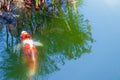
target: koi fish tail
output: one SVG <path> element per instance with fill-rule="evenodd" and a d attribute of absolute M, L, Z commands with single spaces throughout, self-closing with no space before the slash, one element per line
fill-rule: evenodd
<path fill-rule="evenodd" d="M 28 74 L 31 78 L 34 74 L 35 75 L 37 67 L 37 65 L 34 61 L 33 63 L 30 63 L 29 66 L 29 72 Z"/>

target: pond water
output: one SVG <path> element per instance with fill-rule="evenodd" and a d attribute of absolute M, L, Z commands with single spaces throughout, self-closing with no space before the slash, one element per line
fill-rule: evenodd
<path fill-rule="evenodd" d="M 79 8 L 79 12 L 84 14 L 84 17 L 88 19 L 89 20 L 91 25 L 92 25 L 92 29 L 93 37 L 96 41 L 93 45 L 92 51 L 90 54 L 86 54 L 82 55 L 80 59 L 78 60 L 69 61 L 65 64 L 66 65 L 61 67 L 61 70 L 53 74 L 48 80 L 120 80 L 120 49 L 119 51 L 120 45 L 120 36 L 119 38 L 120 32 L 120 11 L 119 9 L 120 5 L 120 1 L 118 0 L 84 0 L 84 2 L 83 6 Z"/>
<path fill-rule="evenodd" d="M 60 66 L 63 66 L 66 62 L 66 61 L 79 59 L 83 54 L 92 52 L 91 51 L 92 47 L 91 43 L 93 43 L 94 39 L 92 38 L 91 27 L 88 20 L 83 18 L 85 17 L 81 14 L 78 14 L 76 5 L 79 5 L 77 4 L 72 4 L 75 2 L 69 2 L 62 0 L 60 1 L 62 2 L 55 2 L 54 4 L 54 0 L 47 8 L 42 7 L 42 9 L 36 10 L 35 10 L 33 6 L 32 9 L 22 8 L 12 12 L 1 12 L 0 19 L 1 23 L 0 28 L 1 28 L 0 33 L 0 64 L 0 72 L 3 74 L 0 74 L 1 80 L 39 80 L 44 79 L 42 80 L 47 80 L 47 75 L 51 75 L 50 74 L 60 70 Z M 28 32 L 31 35 L 29 35 L 25 33 L 24 36 L 21 36 L 21 32 L 23 32 L 23 30 Z M 17 12 L 19 16 L 15 18 L 16 14 Z M 42 46 L 38 46 L 41 42 Z M 71 4 L 75 6 L 73 8 Z"/>
<path fill-rule="evenodd" d="M 119 20 L 120 15 L 119 17 L 120 12 L 118 8 L 119 6 L 120 8 L 120 2 L 117 0 L 98 0 L 100 1 L 94 0 L 83 0 L 83 4 L 80 8 L 79 6 L 79 11 L 80 15 L 76 14 L 72 14 L 73 10 L 69 7 L 65 8 L 66 12 L 62 11 L 66 5 L 64 3 L 62 8 L 58 8 L 57 10 L 60 14 L 58 15 L 54 14 L 52 14 L 56 16 L 52 17 L 46 14 L 48 13 L 43 14 L 45 11 L 36 12 L 33 19 L 25 17 L 24 12 L 20 18 L 22 20 L 18 22 L 18 27 L 17 29 L 12 26 L 8 27 L 5 26 L 7 25 L 2 25 L 2 27 L 0 33 L 0 72 L 3 74 L 0 74 L 1 80 L 35 80 L 119 80 L 120 78 L 120 69 L 119 55 L 120 57 L 119 50 L 119 36 L 120 32 L 119 25 L 120 27 Z M 37 45 L 38 55 L 38 67 L 36 71 L 36 73 L 33 77 L 29 77 L 29 74 L 30 70 L 28 66 L 26 66 L 26 62 L 24 60 L 24 56 L 21 55 L 21 50 L 19 46 L 17 49 L 15 48 L 20 42 L 20 34 L 22 30 L 25 30 L 29 32 L 32 36 L 34 40 L 40 42 L 44 45 L 42 47 Z M 32 33 L 30 29 L 34 27 L 32 26 L 31 28 L 30 23 L 33 21 L 32 25 L 37 26 L 38 31 Z M 38 25 L 34 23 L 36 22 L 34 21 L 38 22 L 41 27 L 38 27 Z M 95 42 L 92 44 L 90 43 Z M 15 51 L 13 50 L 16 49 Z M 92 53 L 91 51 L 92 48 Z"/>

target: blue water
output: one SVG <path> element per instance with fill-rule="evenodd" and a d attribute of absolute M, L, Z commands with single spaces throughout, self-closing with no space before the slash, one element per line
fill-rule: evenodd
<path fill-rule="evenodd" d="M 92 24 L 92 28 L 93 38 L 97 41 L 93 44 L 92 53 L 82 55 L 80 59 L 78 60 L 67 61 L 65 65 L 63 66 L 61 66 L 61 70 L 56 72 L 55 72 L 49 76 L 48 80 L 120 80 L 120 42 L 120 36 L 119 38 L 120 32 L 120 8 L 119 10 L 120 5 L 120 1 L 118 0 L 84 0 L 83 6 L 79 8 L 79 12 L 83 14 L 86 19 L 89 19 L 91 26 Z"/>

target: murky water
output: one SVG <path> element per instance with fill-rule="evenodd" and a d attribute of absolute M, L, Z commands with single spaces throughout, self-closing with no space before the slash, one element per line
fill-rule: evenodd
<path fill-rule="evenodd" d="M 0 74 L 1 80 L 36 80 L 47 79 L 46 76 L 51 74 L 57 71 L 59 72 L 61 68 L 61 66 L 65 66 L 63 65 L 70 60 L 78 60 L 82 55 L 86 53 L 90 53 L 92 48 L 92 42 L 93 44 L 94 40 L 92 37 L 91 26 L 89 23 L 88 19 L 85 19 L 83 15 L 77 13 L 77 8 L 75 4 L 73 8 L 70 4 L 63 1 L 60 5 L 56 5 L 56 6 L 53 10 L 47 11 L 43 9 L 44 10 L 36 11 L 22 10 L 18 13 L 20 13 L 20 17 L 15 19 L 17 23 L 13 24 L 12 25 L 12 21 L 14 23 L 13 19 L 10 19 L 14 17 L 5 17 L 4 19 L 8 21 L 10 20 L 11 23 L 3 23 L 0 27 L 1 27 L 0 36 L 0 64 L 0 72 L 3 74 Z M 34 67 L 34 64 L 30 63 L 27 63 L 25 58 L 23 54 L 23 50 L 21 44 L 20 35 L 22 30 L 24 30 L 30 33 L 33 38 L 34 41 L 40 42 L 44 45 L 42 46 L 36 46 L 37 48 L 37 58 L 38 56 L 37 63 L 37 70 L 34 72 L 35 74 L 31 76 L 32 72 L 31 73 L 30 67 Z M 54 7 L 50 7 L 51 9 Z M 60 78 L 55 77 L 58 79 Z M 64 77 L 67 78 L 67 77 L 68 76 Z M 75 2 L 71 3 L 72 4 Z"/>

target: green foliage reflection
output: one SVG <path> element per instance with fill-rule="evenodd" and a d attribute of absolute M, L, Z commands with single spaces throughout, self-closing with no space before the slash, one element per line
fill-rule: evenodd
<path fill-rule="evenodd" d="M 80 15 L 77 10 L 77 6 L 79 5 L 74 2 L 68 2 L 68 0 L 65 1 L 61 0 L 60 1 L 64 3 L 59 3 L 59 4 L 53 0 L 51 4 L 52 4 L 52 10 L 49 11 L 49 7 L 43 8 L 42 10 L 38 11 L 31 12 L 31 13 L 27 15 L 28 17 L 22 13 L 20 18 L 18 18 L 18 33 L 19 35 L 22 30 L 26 30 L 32 34 L 33 38 L 34 39 L 41 42 L 43 45 L 43 47 L 37 47 L 38 51 L 38 63 L 39 69 L 38 67 L 37 73 L 35 77 L 37 79 L 38 76 L 43 75 L 49 74 L 57 70 L 59 70 L 59 68 L 58 64 L 65 64 L 65 60 L 77 59 L 81 57 L 82 54 L 86 53 L 90 53 L 92 48 L 91 43 L 95 42 L 94 41 L 92 37 L 91 28 L 91 27 L 88 20 L 85 20 L 83 15 Z M 4 59 L 3 61 L 6 65 L 3 66 L 3 64 L 0 65 L 1 69 L 5 75 L 5 78 L 18 79 L 23 80 L 27 79 L 27 68 L 23 60 L 21 61 L 22 58 L 19 54 L 18 56 L 19 52 L 18 50 L 15 54 L 11 52 L 6 53 L 9 57 L 8 59 Z M 18 40 L 19 38 L 20 37 L 15 38 Z M 70 0 L 73 1 L 75 0 Z M 78 1 L 80 0 L 76 0 Z M 53 8 L 54 6 L 54 10 Z"/>

